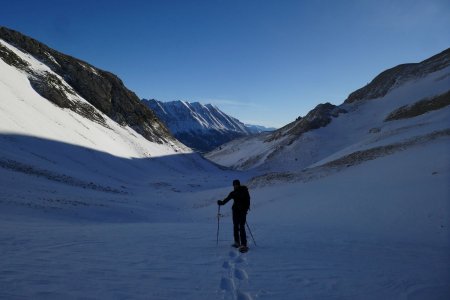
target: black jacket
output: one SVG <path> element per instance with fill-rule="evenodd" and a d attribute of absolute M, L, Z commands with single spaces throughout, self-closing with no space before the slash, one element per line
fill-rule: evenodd
<path fill-rule="evenodd" d="M 250 197 L 247 186 L 239 186 L 238 188 L 234 190 L 221 202 L 223 206 L 225 204 L 232 199 L 234 199 L 234 203 L 232 207 L 233 210 L 245 211 L 246 212 L 249 210 L 250 206 Z"/>

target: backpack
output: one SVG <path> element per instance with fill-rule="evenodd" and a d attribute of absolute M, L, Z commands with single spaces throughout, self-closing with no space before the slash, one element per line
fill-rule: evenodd
<path fill-rule="evenodd" d="M 250 210 L 250 195 L 246 186 L 242 186 L 243 192 L 243 207 L 247 209 L 248 210 Z"/>

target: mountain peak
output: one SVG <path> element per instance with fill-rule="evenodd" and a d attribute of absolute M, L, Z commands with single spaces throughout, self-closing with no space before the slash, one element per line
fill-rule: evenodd
<path fill-rule="evenodd" d="M 148 100 L 142 99 L 143 103 L 150 107 L 166 125 L 174 135 L 178 139 L 188 146 L 203 152 L 212 150 L 224 143 L 236 138 L 264 131 L 261 127 L 248 126 L 235 118 L 228 115 L 212 104 L 204 104 L 197 102 L 192 103 L 180 100 L 168 102 L 163 102 L 155 100 Z"/>

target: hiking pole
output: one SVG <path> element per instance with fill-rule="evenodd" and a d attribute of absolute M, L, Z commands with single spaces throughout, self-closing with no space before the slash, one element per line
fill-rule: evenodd
<path fill-rule="evenodd" d="M 247 227 L 254 243 L 255 245 L 256 246 L 257 246 L 256 242 L 254 238 L 250 228 L 248 224 L 248 222 L 246 222 Z"/>
<path fill-rule="evenodd" d="M 220 217 L 220 205 L 218 205 L 218 209 L 217 220 L 218 220 L 217 227 L 217 235 L 216 246 L 218 246 L 219 235 L 219 231 Z"/>

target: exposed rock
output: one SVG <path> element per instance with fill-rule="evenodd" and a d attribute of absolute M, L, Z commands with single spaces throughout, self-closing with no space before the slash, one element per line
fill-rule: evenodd
<path fill-rule="evenodd" d="M 389 114 L 384 121 L 389 121 L 402 119 L 415 117 L 426 113 L 432 111 L 440 109 L 450 105 L 450 91 L 445 93 L 430 99 L 424 99 L 415 103 L 415 104 L 408 106 L 409 105 L 403 106 Z"/>
<path fill-rule="evenodd" d="M 293 140 L 294 139 L 302 134 L 311 130 L 316 129 L 327 126 L 332 120 L 332 118 L 338 117 L 340 114 L 348 112 L 341 108 L 330 103 L 326 103 L 324 104 L 319 104 L 304 117 L 299 117 L 295 121 L 280 129 L 274 132 L 266 141 L 269 142 L 280 138 L 289 134 Z"/>
<path fill-rule="evenodd" d="M 373 99 L 382 97 L 388 93 L 393 88 L 409 80 L 422 77 L 428 74 L 442 69 L 450 65 L 450 48 L 434 56 L 419 63 L 402 64 L 383 72 L 373 79 L 370 83 L 350 94 L 344 103 L 351 103 L 366 99 Z"/>
<path fill-rule="evenodd" d="M 369 133 L 372 133 L 373 134 L 381 132 L 381 129 L 377 127 L 373 127 L 375 128 L 371 128 L 369 131 Z"/>
<path fill-rule="evenodd" d="M 339 108 L 339 107 L 329 103 L 321 104 L 318 105 L 304 117 L 300 119 L 294 127 L 288 131 L 288 134 L 300 135 L 306 132 L 311 130 L 316 129 L 327 126 L 331 121 L 333 117 L 338 117 L 338 115 L 342 113 L 347 113 L 344 109 Z"/>
<path fill-rule="evenodd" d="M 23 60 L 13 52 L 7 48 L 0 44 L 0 58 L 8 64 L 22 70 L 27 70 L 29 66 L 28 63 Z M 1 26 L 0 29 L 1 31 Z"/>
<path fill-rule="evenodd" d="M 354 152 L 332 161 L 328 162 L 323 165 L 315 168 L 323 167 L 332 168 L 348 167 L 359 164 L 366 161 L 372 160 L 398 152 L 414 146 L 420 145 L 437 139 L 444 138 L 448 138 L 450 135 L 450 129 L 444 129 L 446 130 L 435 131 L 431 133 L 425 135 L 413 137 L 413 138 L 397 143 L 381 146 L 368 149 Z"/>

